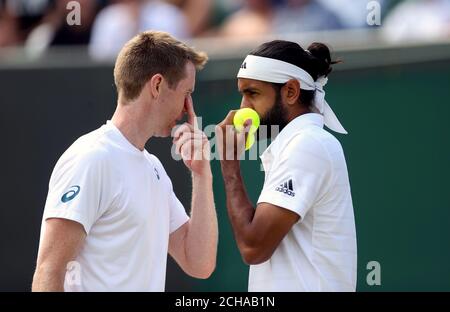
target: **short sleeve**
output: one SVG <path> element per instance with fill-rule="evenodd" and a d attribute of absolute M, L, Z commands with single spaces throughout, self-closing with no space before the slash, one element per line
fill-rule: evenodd
<path fill-rule="evenodd" d="M 59 218 L 71 220 L 79 223 L 83 226 L 87 235 L 93 225 L 106 208 L 109 195 L 107 190 L 107 186 L 109 182 L 107 176 L 107 170 L 104 157 L 98 153 L 90 152 L 79 156 L 67 158 L 63 156 L 58 162 L 52 174 L 49 185 L 49 190 L 44 211 L 44 220 L 51 218 Z"/>
<path fill-rule="evenodd" d="M 275 155 L 274 161 L 269 172 L 266 172 L 266 176 L 263 188 L 257 203 L 266 202 L 287 209 L 296 213 L 303 219 L 310 209 L 318 199 L 323 192 L 327 182 L 331 173 L 331 163 L 326 150 L 319 141 L 311 137 L 304 135 L 298 135 L 291 140 L 287 146 L 282 149 L 279 155 Z"/>
<path fill-rule="evenodd" d="M 169 232 L 171 233 L 175 231 L 185 223 L 189 220 L 189 218 L 182 204 L 176 196 L 174 192 L 173 193 L 173 189 L 169 195 L 170 218 L 170 225 Z"/>

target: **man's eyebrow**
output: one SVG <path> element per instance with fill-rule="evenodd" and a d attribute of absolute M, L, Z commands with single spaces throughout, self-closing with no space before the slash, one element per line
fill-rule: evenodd
<path fill-rule="evenodd" d="M 238 91 L 241 93 L 249 93 L 256 92 L 260 91 L 256 88 L 252 87 L 249 87 L 245 88 L 241 90 Z"/>

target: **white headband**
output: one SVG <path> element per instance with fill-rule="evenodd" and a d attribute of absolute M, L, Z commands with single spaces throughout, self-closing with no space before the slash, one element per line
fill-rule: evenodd
<path fill-rule="evenodd" d="M 237 75 L 238 78 L 245 78 L 269 82 L 276 83 L 284 83 L 291 79 L 297 79 L 301 84 L 301 89 L 308 90 L 316 90 L 313 105 L 324 118 L 324 124 L 333 131 L 340 133 L 347 134 L 347 132 L 343 127 L 325 99 L 325 90 L 324 92 L 323 87 L 329 79 L 323 76 L 314 81 L 310 74 L 299 67 L 286 62 L 274 59 L 252 55 L 248 55 L 245 59 Z"/>

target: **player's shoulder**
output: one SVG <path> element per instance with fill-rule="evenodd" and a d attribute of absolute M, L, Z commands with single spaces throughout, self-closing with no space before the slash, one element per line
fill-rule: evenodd
<path fill-rule="evenodd" d="M 292 134 L 292 135 L 285 145 L 288 150 L 309 150 L 319 152 L 333 152 L 338 150 L 342 150 L 341 144 L 337 138 L 332 134 L 326 130 L 320 127 L 308 127 Z"/>
<path fill-rule="evenodd" d="M 72 167 L 89 168 L 105 165 L 110 161 L 109 144 L 106 142 L 102 127 L 80 137 L 61 155 L 55 167 L 55 170 L 60 169 L 68 169 Z"/>
<path fill-rule="evenodd" d="M 309 127 L 297 132 L 293 135 L 290 141 L 291 144 L 301 147 L 322 148 L 328 148 L 331 146 L 341 146 L 341 144 L 337 138 L 332 134 L 323 128 L 319 127 Z"/>

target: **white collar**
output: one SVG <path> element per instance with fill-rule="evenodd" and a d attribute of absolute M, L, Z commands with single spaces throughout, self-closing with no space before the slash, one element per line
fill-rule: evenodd
<path fill-rule="evenodd" d="M 116 139 L 116 143 L 117 143 L 124 149 L 129 152 L 142 157 L 145 153 L 146 152 L 145 148 L 141 151 L 130 142 L 124 135 L 114 124 L 111 119 L 106 121 L 105 127 L 106 129 L 111 131 L 115 137 Z"/>

